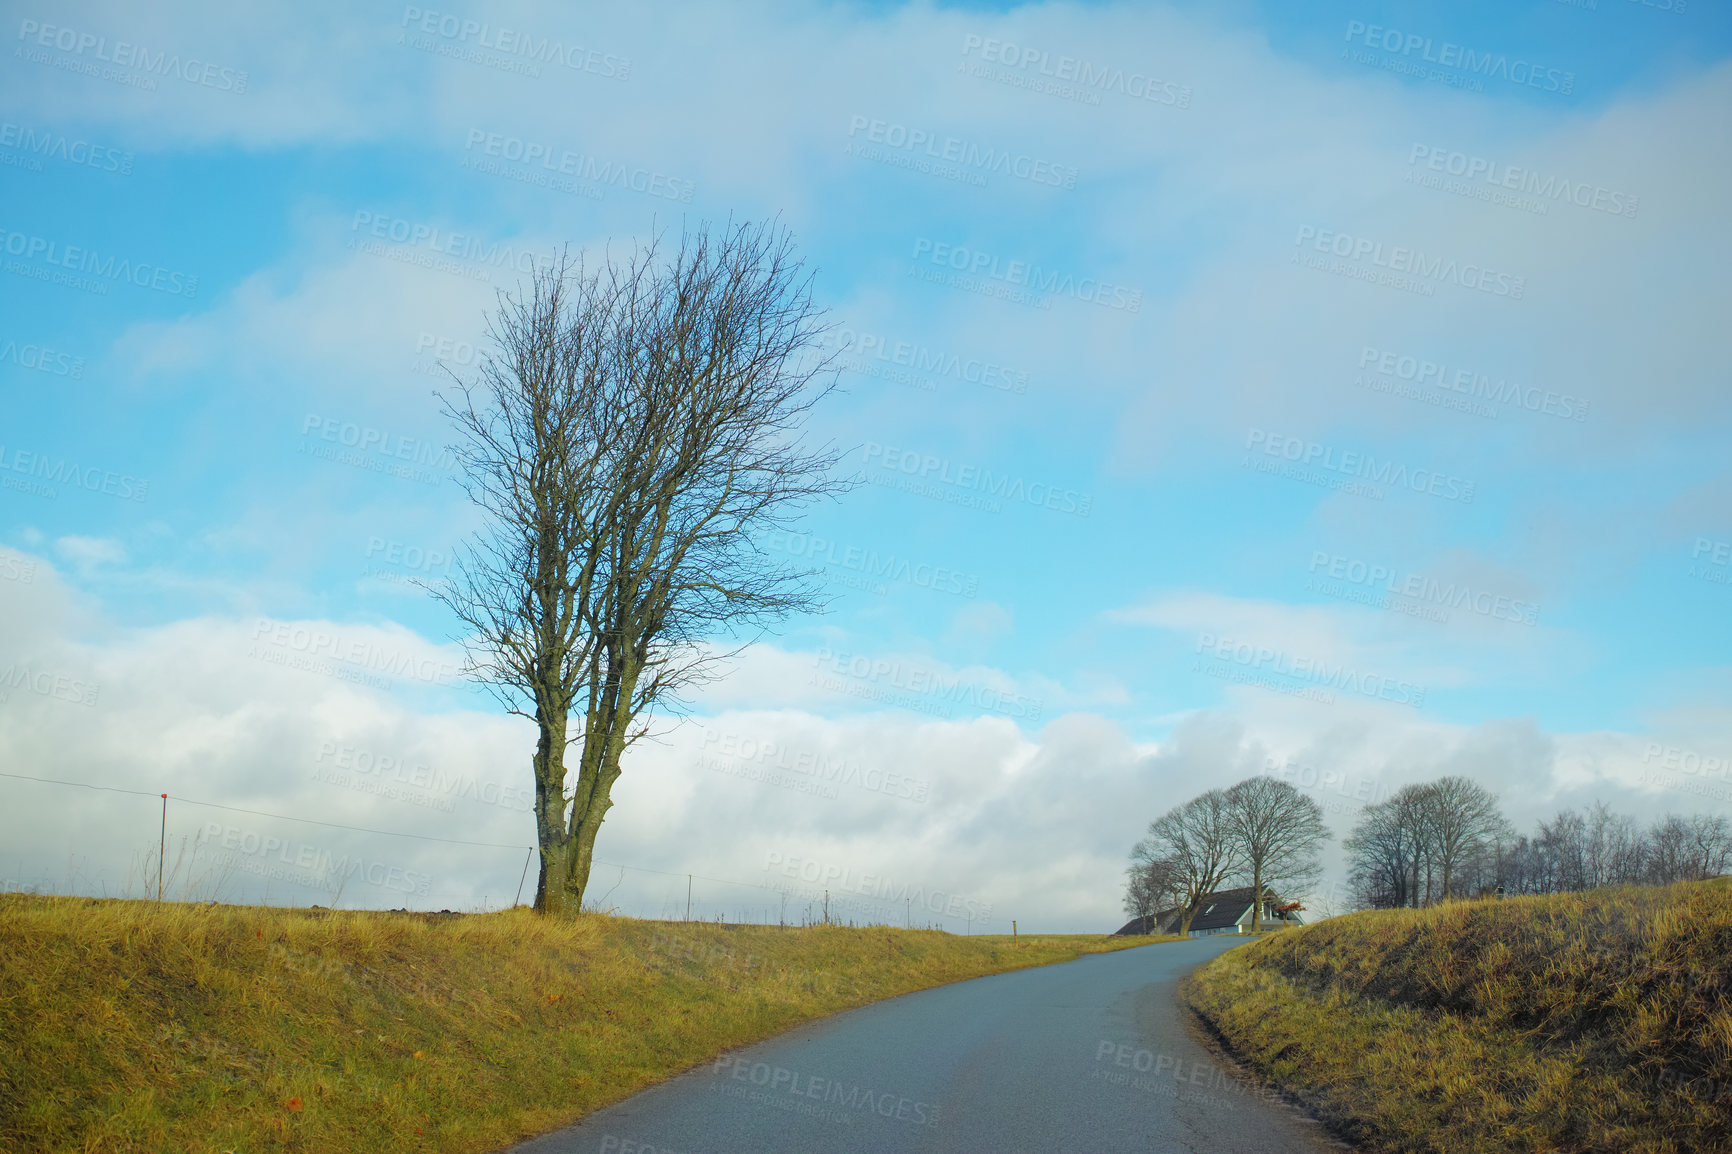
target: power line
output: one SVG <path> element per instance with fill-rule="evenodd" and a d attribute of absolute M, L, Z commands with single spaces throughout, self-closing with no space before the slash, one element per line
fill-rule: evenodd
<path fill-rule="evenodd" d="M 444 843 L 494 848 L 529 848 L 520 843 L 496 843 L 444 838 L 422 834 L 354 826 L 213 803 L 172 795 L 172 800 L 187 804 L 287 821 L 306 823 L 331 828 L 432 841 Z M 0 776 L 34 781 L 152 797 L 160 796 L 155 793 L 87 783 L 0 772 Z"/>
<path fill-rule="evenodd" d="M 362 827 L 255 810 L 196 800 L 176 795 L 168 795 L 171 800 L 197 806 L 331 828 L 452 844 L 491 848 L 528 849 L 532 854 L 535 847 L 508 843 L 496 843 L 444 838 L 422 834 Z M 660 870 L 592 859 L 594 865 L 672 877 L 686 876 L 714 883 L 762 890 L 787 896 L 792 891 L 779 887 L 692 874 L 688 872 Z M 159 793 L 90 783 L 25 775 L 0 771 L 2 777 L 155 798 L 163 795 Z"/>
<path fill-rule="evenodd" d="M 137 795 L 142 796 L 159 796 L 155 793 L 94 784 L 36 777 L 18 774 L 0 772 L 0 776 L 42 782 Z"/>

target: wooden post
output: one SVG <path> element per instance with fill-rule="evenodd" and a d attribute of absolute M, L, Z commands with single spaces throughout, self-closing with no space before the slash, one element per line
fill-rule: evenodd
<path fill-rule="evenodd" d="M 534 847 L 530 847 L 526 855 L 526 862 L 520 880 L 520 885 L 514 903 L 514 909 L 520 902 L 522 889 L 526 879 L 528 865 L 534 854 Z"/>
<path fill-rule="evenodd" d="M 161 826 L 159 841 L 159 884 L 158 901 L 161 902 L 163 895 L 163 870 L 166 842 L 166 803 L 169 796 L 165 792 L 161 796 L 163 802 Z"/>

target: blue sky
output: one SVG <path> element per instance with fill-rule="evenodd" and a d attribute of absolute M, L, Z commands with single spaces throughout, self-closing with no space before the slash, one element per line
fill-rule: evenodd
<path fill-rule="evenodd" d="M 1443 772 L 1468 772 L 1498 790 L 1517 823 L 1600 797 L 1640 816 L 1729 806 L 1732 572 L 1726 279 L 1731 20 L 1712 4 L 1598 3 L 635 7 L 557 7 L 9 5 L 0 133 L 0 397 L 1 758 L 10 772 L 139 790 L 87 805 L 66 788 L 0 778 L 12 883 L 122 893 L 154 840 L 154 794 L 372 829 L 526 846 L 529 819 L 492 798 L 526 785 L 531 734 L 458 677 L 454 623 L 418 588 L 476 523 L 441 454 L 449 435 L 432 393 L 444 368 L 469 372 L 493 296 L 558 245 L 596 251 L 696 222 L 779 217 L 797 239 L 835 322 L 844 389 L 815 419 L 863 483 L 771 548 L 822 564 L 834 604 L 756 644 L 634 756 L 598 852 L 606 862 L 768 888 L 712 886 L 707 913 L 741 917 L 803 870 L 873 903 L 890 890 L 927 894 L 930 920 L 1099 928 L 1115 921 L 1123 857 L 1147 820 L 1196 791 L 1274 765 L 1320 796 L 1342 834 L 1360 797 Z M 509 901 L 521 857 L 187 806 L 169 813 L 194 881 L 234 898 L 330 902 L 295 852 L 367 863 L 340 901 L 461 907 Z M 627 870 L 609 899 L 627 913 L 665 913 L 669 879 Z"/>

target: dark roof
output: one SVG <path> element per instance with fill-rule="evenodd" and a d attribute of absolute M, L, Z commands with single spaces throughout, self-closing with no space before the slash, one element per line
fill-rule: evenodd
<path fill-rule="evenodd" d="M 1115 933 L 1115 935 L 1151 935 L 1172 934 L 1177 932 L 1178 921 L 1182 911 L 1181 906 L 1172 906 L 1147 916 L 1135 918 Z"/>
<path fill-rule="evenodd" d="M 1236 889 L 1213 892 L 1204 898 L 1190 924 L 1189 929 L 1193 931 L 1225 928 L 1235 925 L 1251 908 L 1254 892 L 1251 886 Z"/>
<path fill-rule="evenodd" d="M 1189 927 L 1191 931 L 1222 929 L 1233 926 L 1251 910 L 1253 887 L 1247 886 L 1228 890 L 1215 891 L 1204 897 Z M 1115 935 L 1139 935 L 1177 933 L 1182 908 L 1172 907 L 1146 917 L 1136 918 L 1117 931 Z M 1271 906 L 1280 903 L 1274 892 L 1265 886 L 1266 899 Z M 1266 909 L 1266 921 L 1280 921 Z"/>

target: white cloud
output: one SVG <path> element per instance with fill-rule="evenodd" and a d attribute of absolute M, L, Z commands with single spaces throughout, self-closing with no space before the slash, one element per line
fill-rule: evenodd
<path fill-rule="evenodd" d="M 491 280 L 432 274 L 417 264 L 344 248 L 345 242 L 372 243 L 370 221 L 357 226 L 353 215 L 320 213 L 303 222 L 304 251 L 290 257 L 291 267 L 255 272 L 204 312 L 171 321 L 138 323 L 118 340 L 112 356 L 134 381 L 145 384 L 172 382 L 196 370 L 222 370 L 235 383 L 259 392 L 280 393 L 285 385 L 309 404 L 365 405 L 418 401 L 449 378 L 437 370 L 441 358 L 466 371 L 484 347 L 484 323 L 497 287 L 515 287 L 519 272 L 481 262 L 450 262 Z M 515 251 L 544 251 L 547 246 L 531 239 L 497 241 Z M 389 241 L 379 242 L 384 251 L 399 255 L 429 255 Z M 443 222 L 426 225 L 462 235 L 464 227 Z"/>
<path fill-rule="evenodd" d="M 121 542 L 113 539 L 70 535 L 58 538 L 55 542 L 55 551 L 85 574 L 104 565 L 122 565 L 128 560 L 127 550 Z"/>
<path fill-rule="evenodd" d="M 710 701 L 702 714 L 668 722 L 630 754 L 601 840 L 598 865 L 592 893 L 629 913 L 681 915 L 688 871 L 703 916 L 770 917 L 802 914 L 829 889 L 839 916 L 901 920 L 903 899 L 950 928 L 1002 928 L 1012 916 L 1031 929 L 1102 930 L 1118 925 L 1122 863 L 1149 819 L 1200 791 L 1279 765 L 1327 805 L 1332 826 L 1344 834 L 1358 805 L 1411 780 L 1460 771 L 1495 787 L 1520 825 L 1557 806 L 1604 797 L 1643 815 L 1700 804 L 1680 788 L 1646 784 L 1648 739 L 1619 733 L 1548 736 L 1521 718 L 1469 728 L 1375 711 L 1291 709 L 1287 701 L 1248 691 L 1224 708 L 1182 716 L 1166 741 L 1135 746 L 1114 721 L 1083 713 L 1062 714 L 1040 728 L 977 712 L 943 720 L 878 708 L 831 718 L 787 703 L 805 692 L 808 658 L 759 645 L 728 683 L 732 706 Z M 10 692 L 0 706 L 0 759 L 31 774 L 138 790 L 142 797 L 7 780 L 5 830 L 15 881 L 92 892 L 144 891 L 140 862 L 155 843 L 156 793 L 170 792 L 171 837 L 195 841 L 215 824 L 216 834 L 181 872 L 235 899 L 330 903 L 333 895 L 283 881 L 323 854 L 363 863 L 340 899 L 348 905 L 467 907 L 510 900 L 523 862 L 518 852 L 357 833 L 192 805 L 194 800 L 351 826 L 523 846 L 534 836 L 525 812 L 532 727 L 422 687 L 415 676 L 456 656 L 398 627 L 206 618 L 132 629 L 71 613 L 75 599 L 46 560 L 6 551 L 0 561 L 34 561 L 33 581 L 18 587 L 20 612 L 7 614 Z M 219 844 L 228 835 L 254 848 L 225 867 Z M 355 682 L 360 673 L 390 677 L 390 691 Z M 1201 611 L 1181 603 L 1157 612 L 1165 621 Z M 261 652 L 297 659 L 304 669 L 260 658 Z M 1722 716 L 1715 749 L 1732 752 Z"/>

